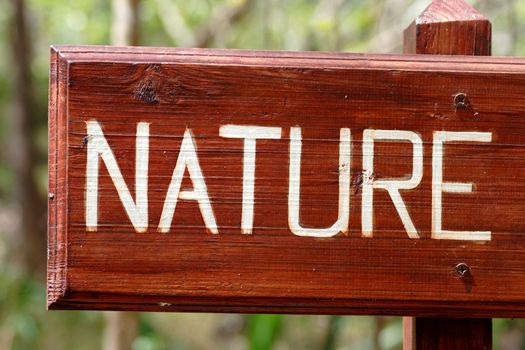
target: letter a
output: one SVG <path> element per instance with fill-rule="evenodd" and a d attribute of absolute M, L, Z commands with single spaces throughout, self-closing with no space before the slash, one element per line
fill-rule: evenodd
<path fill-rule="evenodd" d="M 207 189 L 197 155 L 196 148 L 190 129 L 186 129 L 180 149 L 179 155 L 167 193 L 158 228 L 159 232 L 165 233 L 169 232 L 173 218 L 178 199 L 190 200 L 194 200 L 198 202 L 201 214 L 208 230 L 214 234 L 219 234 L 218 229 L 207 191 Z M 189 191 L 180 191 L 183 177 L 187 168 L 193 185 L 193 190 Z"/>

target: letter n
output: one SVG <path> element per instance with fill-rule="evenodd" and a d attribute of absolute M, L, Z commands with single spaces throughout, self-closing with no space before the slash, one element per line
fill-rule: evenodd
<path fill-rule="evenodd" d="M 86 179 L 86 194 L 85 198 L 86 214 L 86 227 L 88 231 L 97 231 L 98 219 L 98 196 L 99 188 L 98 183 L 100 158 L 104 162 L 126 212 L 136 232 L 145 232 L 148 227 L 148 173 L 149 151 L 149 124 L 144 122 L 138 123 L 136 134 L 135 179 L 135 194 L 136 200 L 134 201 L 132 197 L 116 161 L 115 157 L 108 143 L 98 122 L 96 121 L 87 121 L 87 135 L 88 139 L 87 148 Z"/>

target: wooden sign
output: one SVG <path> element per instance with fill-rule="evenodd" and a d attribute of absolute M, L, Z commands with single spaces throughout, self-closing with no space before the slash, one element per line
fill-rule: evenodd
<path fill-rule="evenodd" d="M 49 122 L 49 218 L 48 307 L 54 309 L 90 309 L 347 314 L 408 314 L 420 316 L 525 317 L 525 60 L 513 58 L 436 57 L 140 48 L 62 47 L 52 49 Z"/>

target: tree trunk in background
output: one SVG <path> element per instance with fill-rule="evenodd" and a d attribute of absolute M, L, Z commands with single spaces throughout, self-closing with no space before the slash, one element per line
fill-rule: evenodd
<path fill-rule="evenodd" d="M 374 316 L 374 321 L 373 340 L 372 338 L 373 344 L 373 349 L 376 350 L 382 350 L 380 339 L 381 332 L 384 330 L 386 324 L 386 320 L 384 316 Z"/>
<path fill-rule="evenodd" d="M 13 93 L 11 97 L 11 108 L 6 116 L 9 122 L 9 156 L 14 175 L 14 202 L 19 212 L 20 223 L 13 238 L 11 254 L 12 260 L 18 262 L 20 268 L 25 275 L 32 275 L 41 278 L 45 270 L 46 235 L 45 222 L 45 201 L 42 195 L 38 190 L 34 176 L 37 154 L 33 139 L 37 122 L 34 110 L 35 101 L 32 86 L 30 69 L 31 61 L 31 42 L 26 17 L 26 5 L 24 0 L 11 0 L 13 11 L 10 27 L 10 44 L 12 57 L 13 87 Z"/>
<path fill-rule="evenodd" d="M 242 19 L 248 14 L 251 7 L 255 5 L 255 0 L 243 0 L 238 2 L 238 4 L 233 6 L 228 5 L 221 8 L 201 27 L 196 30 L 195 35 L 195 40 L 192 46 L 202 48 L 211 47 L 214 40 L 216 40 L 219 36 L 227 34 L 231 27 Z"/>
<path fill-rule="evenodd" d="M 128 350 L 132 348 L 132 345 L 136 337 L 138 329 L 138 314 L 130 312 L 105 312 L 106 324 L 103 342 L 103 349 L 108 350 Z"/>
<path fill-rule="evenodd" d="M 137 46 L 139 43 L 139 0 L 112 0 L 111 44 L 122 46 Z M 138 332 L 138 314 L 131 312 L 104 312 L 106 322 L 103 340 L 103 350 L 130 350 Z"/>
<path fill-rule="evenodd" d="M 137 46 L 139 42 L 139 33 L 138 16 L 139 0 L 112 0 L 112 14 L 111 39 L 111 45 L 128 46 Z"/>

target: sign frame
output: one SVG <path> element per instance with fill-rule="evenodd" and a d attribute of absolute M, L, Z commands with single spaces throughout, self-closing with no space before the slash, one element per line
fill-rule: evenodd
<path fill-rule="evenodd" d="M 524 284 L 525 264 L 519 253 L 524 242 L 513 245 L 505 243 L 509 249 L 502 262 L 490 259 L 490 264 L 464 252 L 473 249 L 486 254 L 492 251 L 486 242 L 452 241 L 430 246 L 430 240 L 415 241 L 414 246 L 420 246 L 427 259 L 443 249 L 447 255 L 432 266 L 425 267 L 425 258 L 406 260 L 406 269 L 413 262 L 412 269 L 400 274 L 410 283 L 432 282 L 434 278 L 452 290 L 449 294 L 443 291 L 437 297 L 430 291 L 414 296 L 408 289 L 404 295 L 377 297 L 380 293 L 371 297 L 339 297 L 321 292 L 310 292 L 306 298 L 285 292 L 273 297 L 252 292 L 216 294 L 210 284 L 208 291 L 180 295 L 175 291 L 171 296 L 164 287 L 159 287 L 158 293 L 145 292 L 131 284 L 142 272 L 113 284 L 106 291 L 81 284 L 84 277 L 93 286 L 94 271 L 112 271 L 109 261 L 99 256 L 91 262 L 81 251 L 88 248 L 97 238 L 79 239 L 78 234 L 71 234 L 72 193 L 71 180 L 72 159 L 80 159 L 70 154 L 71 146 L 89 142 L 85 135 L 71 135 L 70 99 L 79 95 L 74 89 L 82 85 L 82 73 L 92 80 L 97 77 L 89 70 L 98 65 L 119 73 L 118 66 L 142 67 L 146 84 L 130 89 L 128 97 L 147 107 L 157 108 L 163 103 L 154 78 L 164 66 L 177 65 L 216 72 L 225 67 L 232 69 L 250 67 L 282 76 L 287 84 L 295 80 L 304 84 L 316 74 L 329 74 L 359 71 L 371 73 L 381 71 L 402 82 L 425 78 L 442 82 L 452 75 L 474 77 L 473 82 L 466 85 L 468 91 L 458 86 L 455 94 L 445 94 L 439 97 L 435 110 L 425 110 L 425 117 L 434 120 L 437 126 L 444 126 L 451 117 L 463 122 L 467 118 L 484 118 L 488 108 L 499 108 L 500 113 L 515 115 L 525 108 L 525 102 L 518 99 L 483 101 L 483 93 L 473 88 L 484 74 L 510 87 L 500 95 L 505 96 L 525 75 L 525 60 L 517 58 L 467 58 L 378 55 L 217 50 L 92 47 L 53 47 L 51 57 L 49 139 L 49 164 L 48 307 L 52 309 L 95 309 L 130 310 L 295 313 L 410 315 L 421 316 L 525 317 L 525 294 L 513 293 L 513 288 L 504 299 L 495 294 L 491 300 L 486 294 L 481 298 L 477 297 L 481 287 L 509 282 L 518 276 L 517 286 Z M 360 267 L 358 283 L 373 290 L 370 284 L 377 276 L 368 261 Z M 399 98 L 394 92 L 392 99 L 378 99 L 386 105 L 405 99 L 407 111 L 419 110 L 410 93 Z M 236 237 L 231 246 L 264 244 L 255 233 L 248 239 Z M 335 250 L 332 243 L 320 243 L 321 237 L 297 240 L 307 246 L 316 243 Z M 136 247 L 132 251 L 124 249 L 114 259 L 127 259 L 126 255 L 136 251 L 141 243 L 134 237 Z M 502 128 L 488 120 L 483 122 L 487 131 Z M 164 235 L 152 234 L 155 247 L 160 247 Z M 102 232 L 99 244 L 108 244 L 113 238 Z M 338 98 L 352 101 L 353 95 L 343 92 Z M 420 104 L 427 107 L 431 95 Z M 352 243 L 368 238 L 352 237 Z M 366 268 L 370 273 L 370 280 L 366 279 Z M 190 242 L 189 235 L 180 242 Z M 382 242 L 384 254 L 388 243 Z M 500 246 L 496 253 L 505 253 Z M 237 288 L 244 282 L 237 279 Z M 200 243 L 208 244 L 210 240 L 204 239 Z M 125 274 L 133 275 L 133 268 Z M 336 238 L 326 238 L 331 242 Z"/>

